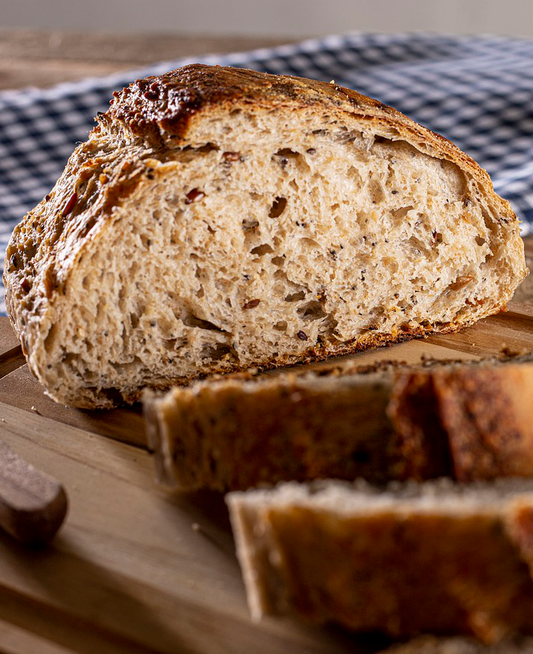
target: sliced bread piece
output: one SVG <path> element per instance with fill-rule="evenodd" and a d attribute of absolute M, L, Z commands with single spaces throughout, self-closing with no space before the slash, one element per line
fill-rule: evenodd
<path fill-rule="evenodd" d="M 533 481 L 509 480 L 460 486 L 444 479 L 437 482 L 394 484 L 386 491 L 378 491 L 364 483 L 318 482 L 310 486 L 289 482 L 274 489 L 232 493 L 227 498 L 252 617 L 257 620 L 264 614 L 293 613 L 311 622 L 335 622 L 355 630 L 377 630 L 402 638 L 422 633 L 471 635 L 486 643 L 496 642 L 515 633 L 533 634 Z"/>
<path fill-rule="evenodd" d="M 389 107 L 338 85 L 230 68 L 191 65 L 161 76 L 140 80 L 119 92 L 88 138 L 75 150 L 55 187 L 17 227 L 8 246 L 5 267 L 8 312 L 32 370 L 53 400 L 81 407 L 108 407 L 138 400 L 144 387 L 163 388 L 208 374 L 312 360 L 423 335 L 457 330 L 503 308 L 526 273 L 519 223 L 508 203 L 495 194 L 487 173 L 452 144 Z"/>
<path fill-rule="evenodd" d="M 244 490 L 249 487 L 286 480 L 304 480 L 329 477 L 352 480 L 359 476 L 374 482 L 410 478 L 418 480 L 450 475 L 462 481 L 533 475 L 533 355 L 476 362 L 430 362 L 417 366 L 388 363 L 363 368 L 352 363 L 301 374 L 282 374 L 270 377 L 205 380 L 184 388 L 175 388 L 165 395 L 147 394 L 145 401 L 145 421 L 150 444 L 155 453 L 159 480 L 184 490 L 208 488 L 219 490 Z"/>

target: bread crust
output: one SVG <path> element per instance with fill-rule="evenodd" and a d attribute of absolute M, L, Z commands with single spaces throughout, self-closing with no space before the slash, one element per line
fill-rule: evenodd
<path fill-rule="evenodd" d="M 390 107 L 337 85 L 291 77 L 268 75 L 254 71 L 194 64 L 161 76 L 138 80 L 116 95 L 107 113 L 99 115 L 87 142 L 76 149 L 55 188 L 15 229 L 6 253 L 4 276 L 8 314 L 21 343 L 31 371 L 42 381 L 53 399 L 83 408 L 110 408 L 122 403 L 132 403 L 141 399 L 142 389 L 135 383 L 109 387 L 82 382 L 79 389 L 51 388 L 43 339 L 52 333 L 61 311 L 58 307 L 71 290 L 71 278 L 84 256 L 98 239 L 113 239 L 119 210 L 135 194 L 139 194 L 163 173 L 153 165 L 172 161 L 175 153 L 190 146 L 201 147 L 197 127 L 206 115 L 217 117 L 242 109 L 252 112 L 282 108 L 311 109 L 351 121 L 358 128 L 371 130 L 386 139 L 407 141 L 425 154 L 452 162 L 470 175 L 496 210 L 497 220 L 508 235 L 506 245 L 517 286 L 526 273 L 523 249 L 517 220 L 509 204 L 494 193 L 489 177 L 473 160 L 444 138 L 431 132 Z M 325 340 L 291 356 L 277 354 L 256 363 L 265 369 L 318 360 L 437 333 L 452 332 L 471 324 L 480 318 L 503 309 L 512 290 L 498 304 L 463 312 L 454 322 L 412 327 L 408 324 L 390 333 L 368 332 L 351 341 Z M 197 374 L 150 382 L 153 388 L 162 389 L 202 375 L 200 369 Z M 210 373 L 244 370 L 246 366 L 222 363 L 211 366 Z"/>
<path fill-rule="evenodd" d="M 291 76 L 273 75 L 247 69 L 192 64 L 168 73 L 136 81 L 115 95 L 109 111 L 97 118 L 105 129 L 120 134 L 123 138 L 134 137 L 152 145 L 161 146 L 169 143 L 185 145 L 194 143 L 194 124 L 199 115 L 214 108 L 218 110 L 236 110 L 240 108 L 277 107 L 287 106 L 296 110 L 315 106 L 322 111 L 349 115 L 366 122 L 379 132 L 412 142 L 422 151 L 435 157 L 449 160 L 468 172 L 485 188 L 490 190 L 501 212 L 502 221 L 515 221 L 516 217 L 509 203 L 495 194 L 488 174 L 475 161 L 446 138 L 422 126 L 395 109 L 376 100 L 339 85 Z"/>
<path fill-rule="evenodd" d="M 472 636 L 485 644 L 498 642 L 517 634 L 532 634 L 533 622 L 531 539 L 531 483 L 499 485 L 497 489 L 479 484 L 464 488 L 440 482 L 418 485 L 413 493 L 405 493 L 409 486 L 396 485 L 378 492 L 358 484 L 353 487 L 329 480 L 309 487 L 289 483 L 270 490 L 228 494 L 227 499 L 252 617 L 257 620 L 266 614 L 292 614 L 315 623 L 335 622 L 358 631 L 378 630 L 398 638 L 412 637 L 420 633 L 457 634 Z"/>
<path fill-rule="evenodd" d="M 272 378 L 226 379 L 200 382 L 188 388 L 177 388 L 162 397 L 151 394 L 145 397 L 146 430 L 155 456 L 160 482 L 185 490 L 209 488 L 221 491 L 236 490 L 287 480 L 305 481 L 318 478 L 365 479 L 374 482 L 412 479 L 420 481 L 447 475 L 461 481 L 533 476 L 533 432 L 529 402 L 533 377 L 531 356 L 474 362 L 429 361 L 419 366 L 386 362 L 369 368 L 346 365 L 299 374 L 289 373 Z"/>

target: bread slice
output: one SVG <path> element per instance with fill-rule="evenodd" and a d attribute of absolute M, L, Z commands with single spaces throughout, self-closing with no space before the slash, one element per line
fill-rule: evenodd
<path fill-rule="evenodd" d="M 81 407 L 106 407 L 138 400 L 143 387 L 163 388 L 204 375 L 318 359 L 437 332 L 454 331 L 503 308 L 526 271 L 519 225 L 508 203 L 495 194 L 488 175 L 455 146 L 387 106 L 337 85 L 230 68 L 191 65 L 164 75 L 140 80 L 119 92 L 86 141 L 75 150 L 55 187 L 15 230 L 6 254 L 5 277 L 8 312 L 22 343 L 30 368 L 54 400 Z"/>
<path fill-rule="evenodd" d="M 498 641 L 514 633 L 533 634 L 533 481 L 507 480 L 461 486 L 442 480 L 436 482 L 397 484 L 383 492 L 362 483 L 323 482 L 308 486 L 290 482 L 272 490 L 257 490 L 228 494 L 227 499 L 250 608 L 254 620 L 267 613 L 278 614 L 293 613 L 311 622 L 335 622 L 357 631 L 377 630 L 402 639 L 421 633 L 472 635 L 486 643 Z"/>
<path fill-rule="evenodd" d="M 266 483 L 331 477 L 352 480 L 360 476 L 374 482 L 409 478 L 419 480 L 449 475 L 462 481 L 533 475 L 533 416 L 530 405 L 533 394 L 533 354 L 478 362 L 446 362 L 428 361 L 418 366 L 386 363 L 368 367 L 346 364 L 298 374 L 200 381 L 186 388 L 176 388 L 163 396 L 149 393 L 145 399 L 146 430 L 156 458 L 159 480 L 184 490 L 210 488 L 223 491 L 240 490 Z"/>

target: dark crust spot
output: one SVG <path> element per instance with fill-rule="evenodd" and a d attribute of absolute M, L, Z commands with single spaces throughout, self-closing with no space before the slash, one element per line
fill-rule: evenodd
<path fill-rule="evenodd" d="M 290 109 L 300 110 L 309 107 L 327 116 L 340 118 L 343 114 L 355 117 L 357 121 L 368 123 L 372 129 L 376 125 L 385 137 L 403 135 L 425 144 L 425 148 L 433 149 L 439 158 L 446 158 L 472 173 L 481 183 L 490 183 L 488 176 L 472 159 L 443 137 L 414 122 L 396 110 L 376 100 L 335 84 L 297 77 L 273 75 L 252 70 L 199 64 L 191 64 L 159 76 L 138 80 L 119 92 L 115 92 L 110 108 L 106 113 L 97 117 L 96 133 L 103 129 L 111 134 L 128 135 L 152 146 L 169 145 L 180 148 L 189 137 L 191 119 L 200 112 L 207 112 L 213 108 L 230 113 L 234 111 Z M 500 200 L 501 213 L 499 222 L 515 222 L 516 218 L 508 204 Z"/>
<path fill-rule="evenodd" d="M 191 64 L 162 75 L 138 80 L 115 94 L 107 113 L 97 117 L 102 126 L 110 126 L 117 120 L 125 125 L 132 134 L 158 142 L 165 139 L 163 133 L 179 141 L 185 136 L 191 117 L 196 113 L 212 105 L 261 104 L 267 106 L 304 106 L 321 105 L 350 108 L 372 107 L 390 114 L 396 113 L 393 109 L 351 90 L 327 83 L 295 77 L 272 75 L 252 70 L 199 64 Z"/>

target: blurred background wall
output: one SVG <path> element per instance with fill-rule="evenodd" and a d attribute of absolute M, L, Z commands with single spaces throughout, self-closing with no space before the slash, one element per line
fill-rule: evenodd
<path fill-rule="evenodd" d="M 527 0 L 71 0 L 0 0 L 0 28 L 31 28 L 133 32 L 150 32 L 196 34 L 299 37 L 356 31 L 382 32 L 427 31 L 446 33 L 486 33 L 533 37 L 533 0 Z"/>

